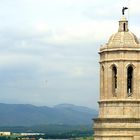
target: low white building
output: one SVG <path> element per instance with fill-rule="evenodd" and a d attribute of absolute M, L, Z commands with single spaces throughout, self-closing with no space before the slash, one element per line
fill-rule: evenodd
<path fill-rule="evenodd" d="M 40 135 L 44 135 L 44 133 L 20 133 L 21 136 L 31 136 Z"/>
<path fill-rule="evenodd" d="M 10 136 L 11 134 L 11 132 L 0 132 L 0 136 Z"/>

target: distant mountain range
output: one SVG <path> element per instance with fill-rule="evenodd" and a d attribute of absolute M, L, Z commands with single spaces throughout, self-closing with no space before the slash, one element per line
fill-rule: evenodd
<path fill-rule="evenodd" d="M 61 125 L 65 124 L 70 125 L 82 125 L 91 124 L 92 122 L 92 118 L 98 117 L 97 116 L 97 111 L 86 107 L 71 105 L 73 104 L 63 104 L 57 105 L 53 107 L 42 106 L 40 107 L 32 105 L 26 104 L 6 104 L 0 103 L 0 126 L 26 126 L 50 124 L 57 124 Z"/>

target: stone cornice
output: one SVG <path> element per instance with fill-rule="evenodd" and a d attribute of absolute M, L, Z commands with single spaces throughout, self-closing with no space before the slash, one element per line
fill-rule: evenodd
<path fill-rule="evenodd" d="M 100 49 L 99 54 L 106 52 L 123 52 L 121 51 L 125 52 L 127 51 L 134 52 L 140 52 L 140 47 L 134 47 L 136 48 L 131 47 L 133 48 L 127 48 L 121 47 L 123 48 L 117 47 L 113 48 L 106 48 Z"/>
<path fill-rule="evenodd" d="M 127 62 L 125 61 L 132 62 L 140 62 L 140 60 L 135 60 L 137 59 L 134 60 L 130 59 L 132 60 L 128 59 L 125 59 L 121 58 L 123 59 L 118 59 L 114 60 L 112 59 L 111 61 L 111 59 L 99 61 L 99 63 L 108 62 L 114 62 L 118 61 Z"/>
<path fill-rule="evenodd" d="M 94 118 L 94 120 L 93 118 L 94 122 L 99 123 L 119 123 L 117 122 L 122 123 L 129 123 L 127 122 L 132 123 L 140 123 L 140 118 Z"/>
<path fill-rule="evenodd" d="M 101 103 L 140 103 L 140 100 L 132 99 L 127 99 L 123 100 L 117 99 L 113 99 L 115 100 L 102 100 L 98 101 L 99 105 Z"/>
<path fill-rule="evenodd" d="M 95 131 L 133 131 L 131 130 L 136 131 L 140 131 L 140 128 L 136 127 L 132 127 L 128 128 L 122 126 L 122 127 L 115 128 L 111 128 L 107 127 L 107 128 L 102 127 L 98 128 L 94 128 Z"/>

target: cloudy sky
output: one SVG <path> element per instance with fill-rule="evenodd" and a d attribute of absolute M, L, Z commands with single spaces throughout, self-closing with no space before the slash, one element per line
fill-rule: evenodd
<path fill-rule="evenodd" d="M 5 103 L 19 103 L 39 105 L 39 106 L 43 105 L 52 106 L 61 103 L 71 103 L 71 104 L 87 106 L 93 108 L 97 107 L 97 101 L 99 97 L 99 63 L 98 65 L 99 57 L 98 52 L 101 44 L 106 43 L 112 33 L 117 32 L 118 26 L 118 21 L 121 16 L 121 10 L 123 6 L 129 6 L 129 11 L 125 13 L 129 21 L 129 29 L 139 37 L 140 37 L 140 8 L 139 10 L 140 1 L 136 0 L 109 0 L 105 1 L 101 0 L 0 0 L 0 102 Z"/>

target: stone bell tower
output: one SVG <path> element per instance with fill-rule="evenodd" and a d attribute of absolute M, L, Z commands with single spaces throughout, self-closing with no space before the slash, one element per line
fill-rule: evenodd
<path fill-rule="evenodd" d="M 100 90 L 99 111 L 99 115 L 97 119 L 94 119 L 94 140 L 140 140 L 140 44 L 138 39 L 133 33 L 129 31 L 128 26 L 128 22 L 124 14 L 123 14 L 119 22 L 118 32 L 112 35 L 109 40 L 108 43 L 103 46 L 101 46 L 99 54 L 100 54 Z"/>

